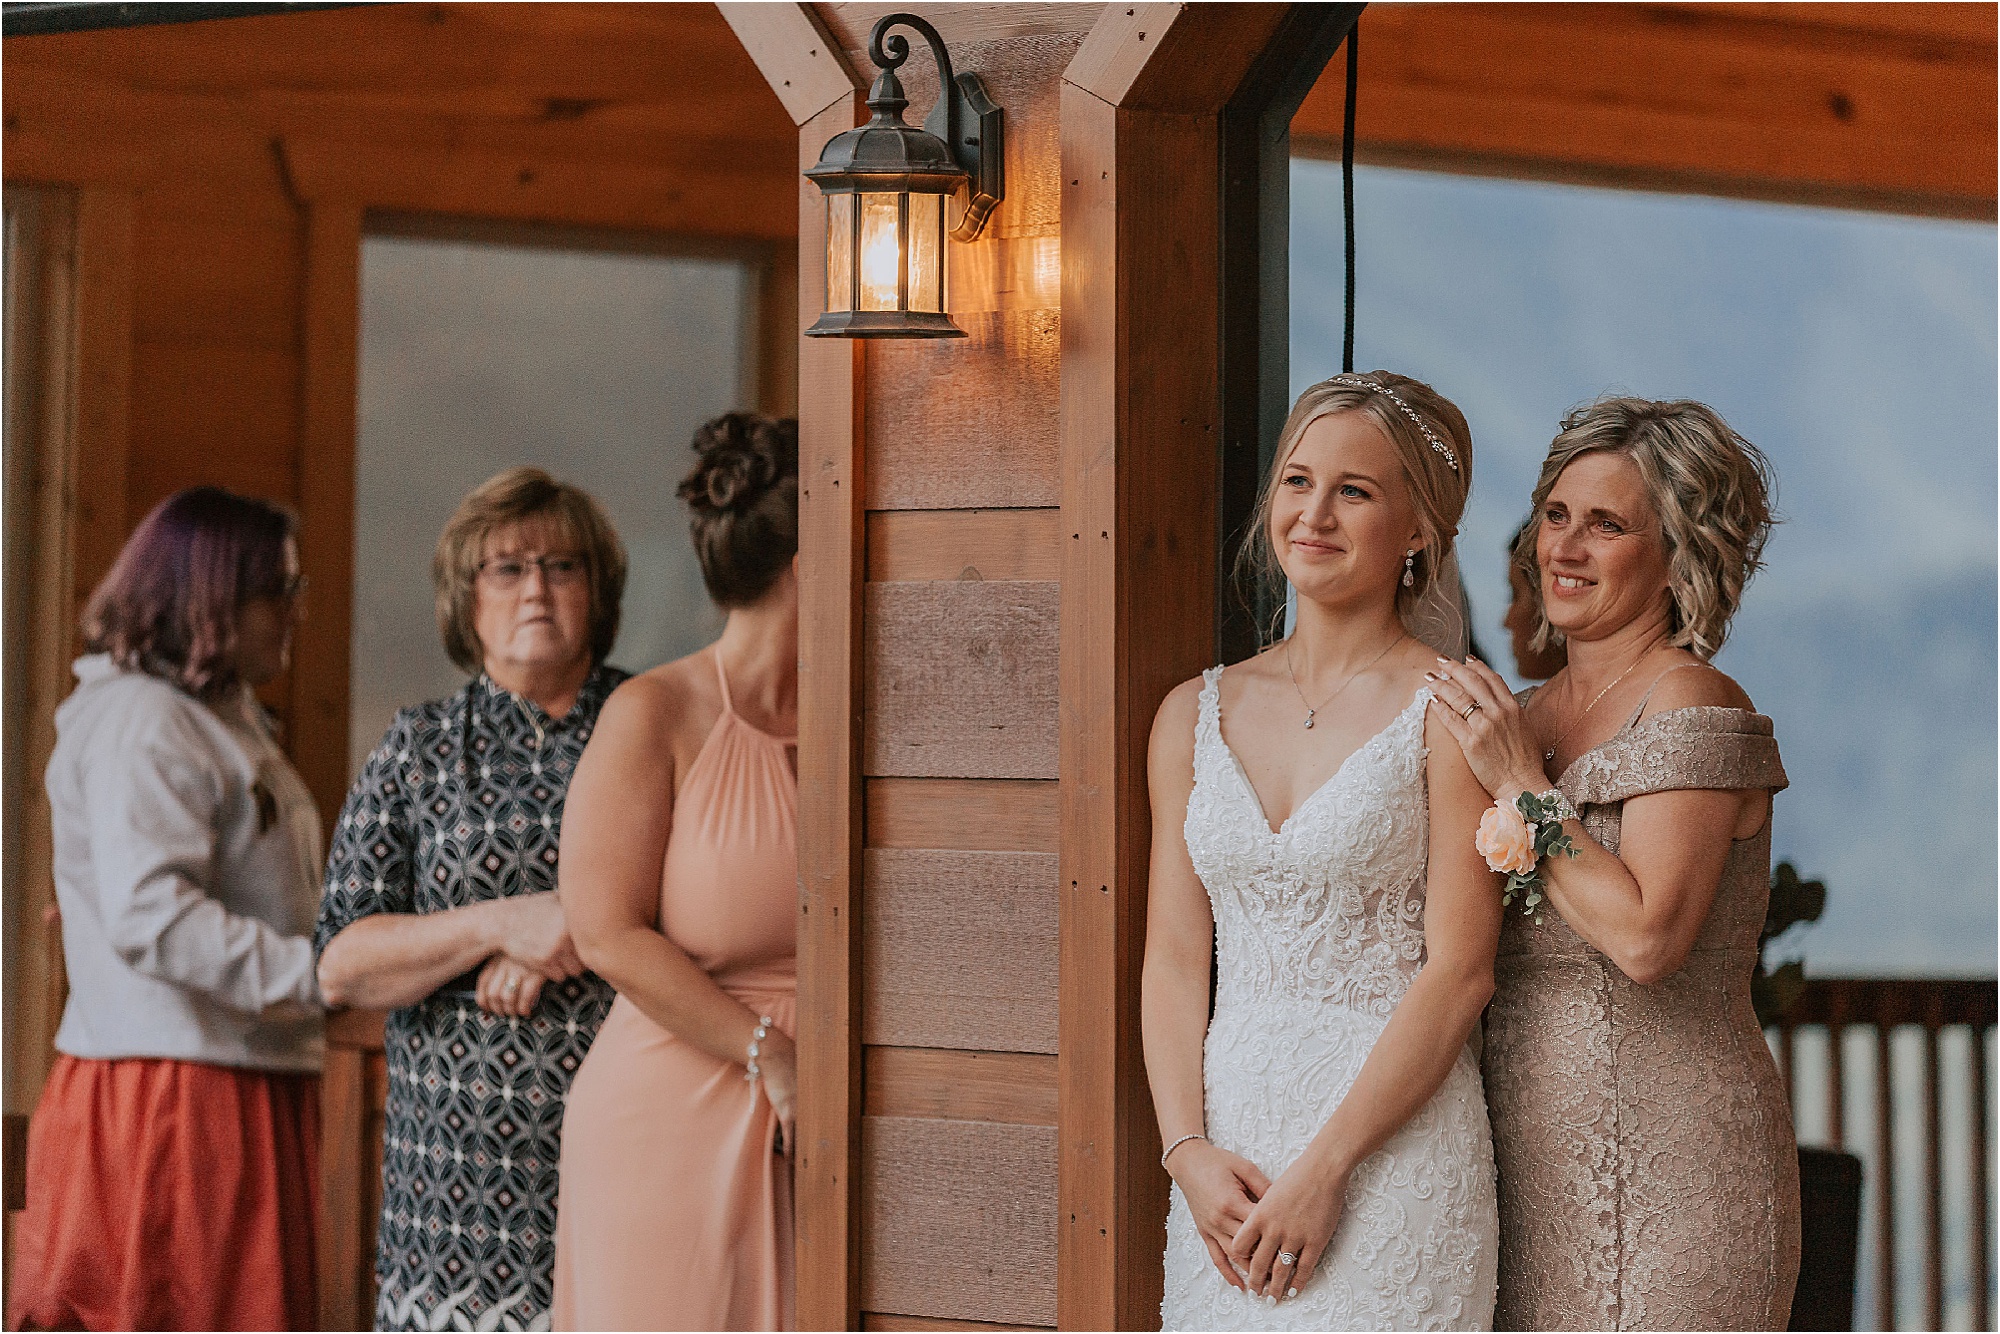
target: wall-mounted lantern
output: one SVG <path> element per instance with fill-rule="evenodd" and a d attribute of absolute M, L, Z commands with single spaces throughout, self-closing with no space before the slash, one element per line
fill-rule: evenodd
<path fill-rule="evenodd" d="M 803 173 L 822 189 L 827 210 L 826 312 L 805 333 L 809 336 L 934 338 L 966 336 L 947 314 L 947 239 L 974 240 L 1003 194 L 1003 114 L 976 74 L 954 74 L 948 53 L 935 28 L 914 14 L 893 12 L 874 24 L 867 51 L 880 72 L 866 101 L 873 114 L 869 124 L 843 133 L 828 142 L 817 165 Z M 908 101 L 895 71 L 910 55 L 906 38 L 884 34 L 898 24 L 914 28 L 928 41 L 939 71 L 941 96 L 920 130 L 901 118 Z M 965 196 L 955 224 L 947 201 Z"/>

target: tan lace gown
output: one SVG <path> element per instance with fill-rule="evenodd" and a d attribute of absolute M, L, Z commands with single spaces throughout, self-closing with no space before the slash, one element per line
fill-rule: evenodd
<path fill-rule="evenodd" d="M 1799 1265 L 1799 1199 L 1794 1131 L 1782 1085 L 1751 1005 L 1750 982 L 1769 893 L 1770 821 L 1757 834 L 1733 844 L 1713 909 L 1685 966 L 1652 986 L 1638 986 L 1550 910 L 1539 925 L 1510 910 L 1499 949 L 1497 992 L 1487 1018 L 1483 1064 L 1499 1175 L 1501 1241 L 1496 1329 L 1784 1329 Z M 1727 707 L 1693 707 L 1656 713 L 1574 760 L 1558 782 L 1595 840 L 1617 853 L 1624 800 L 1665 789 L 1782 789 L 1787 785 L 1769 717 Z"/>

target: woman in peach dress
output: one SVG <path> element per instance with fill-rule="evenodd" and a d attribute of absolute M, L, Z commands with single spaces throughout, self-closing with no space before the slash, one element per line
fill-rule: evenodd
<path fill-rule="evenodd" d="M 563 834 L 560 892 L 580 956 L 620 993 L 569 1091 L 559 1181 L 553 1320 L 562 1329 L 788 1329 L 794 1327 L 792 1189 L 796 951 L 797 464 L 795 426 L 734 413 L 702 427 L 694 443 L 702 458 L 680 489 L 694 512 L 693 532 L 710 595 L 730 612 L 722 637 L 710 648 L 632 679 L 610 698 L 572 782 Z"/>

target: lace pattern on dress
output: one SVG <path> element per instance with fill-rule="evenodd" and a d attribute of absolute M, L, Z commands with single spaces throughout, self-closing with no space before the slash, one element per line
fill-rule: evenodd
<path fill-rule="evenodd" d="M 1425 959 L 1423 920 L 1429 822 L 1423 727 L 1427 689 L 1358 750 L 1275 831 L 1221 731 L 1218 667 L 1203 674 L 1185 839 L 1213 909 L 1220 981 L 1204 1054 L 1206 1128 L 1213 1142 L 1254 1162 L 1273 1179 L 1293 1162 L 1336 1109 Z M 1391 1329 L 1486 1328 L 1492 1315 L 1498 1227 L 1490 1133 L 1475 1059 L 1467 1050 L 1435 1097 L 1352 1175 L 1343 1219 L 1314 1276 L 1299 1296 L 1271 1306 L 1226 1285 L 1215 1271 L 1179 1189 L 1172 1192 L 1166 1261 L 1164 1327 L 1207 1329 Z"/>
<path fill-rule="evenodd" d="M 1799 1262 L 1798 1168 L 1789 1108 L 1749 1000 L 1749 980 L 1768 895 L 1770 828 L 1765 828 L 1732 845 L 1714 904 L 1686 964 L 1670 977 L 1639 987 L 1552 913 L 1539 928 L 1511 916 L 1503 928 L 1496 995 L 1487 1022 L 1485 1064 L 1504 1207 L 1498 1321 L 1502 1328 L 1783 1328 Z M 1782 788 L 1786 781 L 1769 718 L 1735 709 L 1707 706 L 1670 710 L 1642 719 L 1572 763 L 1560 781 L 1593 838 L 1616 853 L 1626 799 L 1668 790 Z"/>

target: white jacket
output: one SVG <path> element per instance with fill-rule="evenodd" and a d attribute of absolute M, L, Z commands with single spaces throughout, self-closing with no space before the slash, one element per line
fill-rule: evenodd
<path fill-rule="evenodd" d="M 79 1058 L 162 1057 L 269 1071 L 317 1071 L 324 1040 L 311 944 L 322 859 L 320 824 L 309 792 L 270 734 L 262 710 L 246 687 L 212 708 L 160 678 L 118 668 L 106 654 L 77 660 L 78 687 L 56 712 L 57 740 L 45 780 L 53 817 L 54 870 L 70 992 L 55 1046 Z"/>

